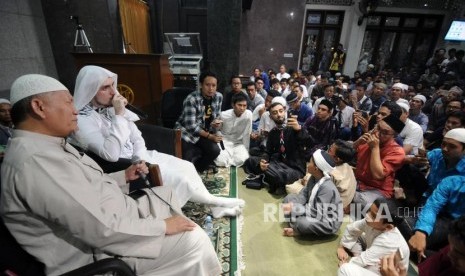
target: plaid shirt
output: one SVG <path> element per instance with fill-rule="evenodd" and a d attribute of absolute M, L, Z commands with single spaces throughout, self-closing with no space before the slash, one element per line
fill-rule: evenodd
<path fill-rule="evenodd" d="M 176 129 L 181 129 L 182 133 L 182 137 L 186 142 L 195 143 L 200 139 L 200 130 L 210 131 L 205 129 L 205 122 L 204 118 L 205 114 L 205 107 L 203 101 L 203 97 L 200 91 L 194 91 L 184 100 L 183 105 L 183 109 L 182 113 L 175 126 Z M 218 92 L 212 97 L 211 109 L 212 107 L 212 120 L 219 117 L 220 115 L 223 96 Z"/>

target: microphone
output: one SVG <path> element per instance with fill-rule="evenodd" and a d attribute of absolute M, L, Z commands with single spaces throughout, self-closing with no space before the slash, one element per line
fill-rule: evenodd
<path fill-rule="evenodd" d="M 142 172 L 136 172 L 143 181 L 147 188 L 150 188 L 147 190 L 150 190 L 152 194 L 163 202 L 168 206 L 169 206 L 171 210 L 173 210 L 176 214 L 180 214 L 179 213 L 176 208 L 173 208 L 173 206 L 171 204 L 161 197 L 156 193 L 155 193 L 151 184 L 148 179 L 146 174 Z M 136 165 L 142 162 L 144 162 L 137 156 L 133 156 L 131 160 L 132 165 Z"/>
<path fill-rule="evenodd" d="M 140 119 L 146 119 L 148 118 L 148 114 L 147 114 L 143 111 L 136 107 L 128 103 L 125 107 L 127 107 L 125 108 L 131 111 L 137 115 L 138 115 Z"/>
<path fill-rule="evenodd" d="M 146 174 L 140 171 L 136 172 L 143 181 L 146 186 L 150 188 L 152 187 L 148 179 Z M 142 162 L 142 160 L 137 156 L 133 156 L 131 160 L 131 163 L 134 165 L 136 165 Z"/>
<path fill-rule="evenodd" d="M 220 146 L 222 150 L 225 150 L 225 147 L 223 142 L 222 139 L 219 143 Z M 216 135 L 216 131 L 214 132 L 210 131 L 209 133 L 214 134 Z"/>
<path fill-rule="evenodd" d="M 223 141 L 220 141 L 219 143 L 222 150 L 225 150 L 225 147 Z"/>

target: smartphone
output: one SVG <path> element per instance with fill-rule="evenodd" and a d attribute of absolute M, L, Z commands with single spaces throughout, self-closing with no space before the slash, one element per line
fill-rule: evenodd
<path fill-rule="evenodd" d="M 363 118 L 368 119 L 369 116 L 367 112 L 363 111 L 360 111 L 362 115 Z"/>
<path fill-rule="evenodd" d="M 402 260 L 404 256 L 403 255 L 401 251 L 400 252 L 400 248 L 398 248 L 395 254 L 394 259 L 394 264 L 400 264 L 400 263 Z"/>
<path fill-rule="evenodd" d="M 296 115 L 294 110 L 290 109 L 289 109 L 287 113 L 287 118 L 291 118 Z"/>

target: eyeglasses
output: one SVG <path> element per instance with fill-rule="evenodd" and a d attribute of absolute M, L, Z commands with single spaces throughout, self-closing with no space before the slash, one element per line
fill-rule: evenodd
<path fill-rule="evenodd" d="M 386 136 L 390 136 L 395 134 L 390 131 L 385 129 L 377 129 L 378 133 L 381 135 Z"/>

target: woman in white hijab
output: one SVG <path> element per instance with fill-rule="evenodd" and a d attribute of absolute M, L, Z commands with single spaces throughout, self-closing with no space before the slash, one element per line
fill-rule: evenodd
<path fill-rule="evenodd" d="M 202 203 L 217 206 L 211 208 L 214 217 L 234 216 L 239 214 L 244 204 L 242 199 L 218 197 L 211 195 L 206 188 L 192 163 L 172 156 L 154 151 L 148 151 L 140 132 L 134 122 L 139 119 L 135 114 L 124 108 L 128 101 L 116 91 L 117 81 L 117 75 L 101 67 L 95 66 L 85 66 L 80 71 L 76 80 L 74 99 L 76 108 L 79 112 L 78 121 L 78 130 L 71 137 L 72 141 L 84 149 L 92 151 L 104 159 L 110 161 L 116 161 L 121 158 L 144 160 L 150 163 L 155 163 L 159 165 L 163 180 L 165 185 L 171 187 L 175 193 L 182 207 L 189 200 L 193 202 Z"/>

